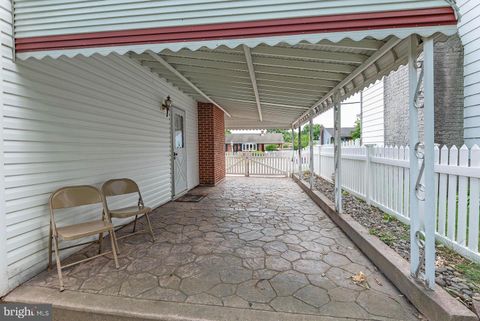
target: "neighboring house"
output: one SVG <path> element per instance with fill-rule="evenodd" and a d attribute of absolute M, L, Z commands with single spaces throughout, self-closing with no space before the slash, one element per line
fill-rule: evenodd
<path fill-rule="evenodd" d="M 408 145 L 409 116 L 408 66 L 402 66 L 373 85 L 363 91 L 362 116 L 362 144 L 393 145 Z M 454 145 L 461 146 L 464 141 L 464 123 L 463 50 L 459 36 L 448 37 L 445 41 L 437 41 L 435 47 L 435 142 L 442 145 Z M 420 108 L 419 123 L 419 130 L 423 132 L 423 114 Z"/>
<path fill-rule="evenodd" d="M 268 133 L 250 134 L 237 133 L 233 134 L 227 134 L 225 137 L 225 150 L 228 152 L 251 151 L 265 151 L 266 145 L 275 145 L 279 149 L 281 149 L 284 143 L 283 134 L 279 133 Z"/>
<path fill-rule="evenodd" d="M 362 144 L 370 144 L 383 145 L 384 143 L 384 100 L 384 81 L 380 80 L 363 91 L 361 97 L 362 101 L 361 122 L 362 123 L 361 130 L 361 136 Z"/>
<path fill-rule="evenodd" d="M 472 0 L 457 0 L 462 17 L 458 27 L 458 35 L 451 36 L 442 41 L 435 42 L 435 143 L 460 146 L 465 144 L 470 147 L 476 144 L 480 145 L 480 34 L 479 30 L 480 20 L 480 2 Z M 362 126 L 362 143 L 368 143 L 380 145 L 408 145 L 408 69 L 405 65 L 363 91 Z M 423 118 L 420 110 L 419 128 L 421 133 L 423 129 Z"/>
<path fill-rule="evenodd" d="M 320 144 L 322 145 L 329 144 L 333 144 L 334 142 L 334 128 L 326 128 L 322 127 L 320 131 Z M 346 128 L 341 128 L 341 140 L 343 141 L 347 141 L 352 139 L 352 133 L 354 129 L 354 127 L 344 127 Z"/>

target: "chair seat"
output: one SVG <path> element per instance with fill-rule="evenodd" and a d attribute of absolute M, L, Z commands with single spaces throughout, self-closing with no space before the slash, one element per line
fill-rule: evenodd
<path fill-rule="evenodd" d="M 89 236 L 98 234 L 104 232 L 106 232 L 114 228 L 111 223 L 100 220 L 92 221 L 76 224 L 63 227 L 57 227 L 57 232 L 59 236 L 65 240 L 71 240 Z"/>
<path fill-rule="evenodd" d="M 137 206 L 133 206 L 129 207 L 111 210 L 109 211 L 111 216 L 111 217 L 120 218 L 125 218 L 137 215 L 142 215 L 151 211 L 151 208 L 147 207 L 145 207 L 141 209 Z"/>

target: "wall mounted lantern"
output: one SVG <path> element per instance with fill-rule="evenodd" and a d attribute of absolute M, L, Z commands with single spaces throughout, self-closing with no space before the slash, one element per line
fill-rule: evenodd
<path fill-rule="evenodd" d="M 166 110 L 166 117 L 170 116 L 169 115 L 169 112 L 172 105 L 172 101 L 170 97 L 171 96 L 167 96 L 167 97 L 164 101 L 161 106 L 162 106 L 162 110 Z"/>

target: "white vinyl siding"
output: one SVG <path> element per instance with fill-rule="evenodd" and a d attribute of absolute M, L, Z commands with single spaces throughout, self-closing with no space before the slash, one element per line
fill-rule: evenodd
<path fill-rule="evenodd" d="M 104 31 L 192 25 L 262 20 L 268 19 L 304 17 L 351 13 L 357 13 L 442 7 L 448 6 L 444 0 L 380 0 L 374 1 L 368 0 L 298 1 L 284 0 L 236 0 L 232 1 L 218 0 L 204 0 L 200 1 L 188 0 L 183 1 L 173 0 L 155 0 L 151 1 L 137 0 L 87 0 L 83 1 L 15 0 L 16 30 L 16 37 L 27 37 Z"/>
<path fill-rule="evenodd" d="M 4 192 L 4 173 L 5 169 L 4 166 L 3 119 L 3 64 L 4 66 L 2 55 L 4 52 L 11 51 L 11 46 L 12 42 L 11 37 L 12 30 L 11 25 L 11 21 L 10 2 L 7 0 L 0 0 L 0 82 L 0 257 L 2 258 L 0 261 L 0 295 L 4 294 L 9 290 L 8 281 L 7 263 L 6 259 L 7 251 L 7 246 L 6 241 L 7 237 L 6 232 L 6 222 Z"/>
<path fill-rule="evenodd" d="M 82 184 L 100 185 L 109 178 L 130 177 L 139 183 L 146 205 L 156 207 L 171 199 L 170 122 L 160 107 L 162 101 L 170 94 L 174 105 L 186 111 L 186 139 L 188 159 L 188 187 L 192 188 L 198 184 L 197 109 L 194 100 L 129 57 L 117 55 L 35 60 L 13 62 L 8 34 L 12 30 L 2 21 L 3 133 L 4 163 L 1 174 L 5 176 L 5 201 L 3 205 L 2 218 L 6 224 L 6 256 L 2 256 L 8 265 L 8 289 L 2 288 L 1 295 L 46 267 L 49 217 L 47 202 L 51 192 L 62 186 Z M 79 222 L 93 216 L 80 209 L 74 216 L 62 220 L 63 224 Z M 8 9 L 8 1 L 2 0 L 2 10 Z M 121 206 L 123 202 L 116 200 L 116 206 Z"/>
<path fill-rule="evenodd" d="M 371 144 L 384 145 L 384 83 L 382 79 L 369 87 L 363 91 L 362 130 L 362 144 Z"/>
<path fill-rule="evenodd" d="M 459 27 L 459 32 L 464 48 L 464 93 L 465 97 L 464 104 L 464 135 L 465 143 L 469 146 L 476 144 L 480 144 L 480 30 L 480 2 L 477 0 L 459 0 L 458 3 L 462 17 Z"/>

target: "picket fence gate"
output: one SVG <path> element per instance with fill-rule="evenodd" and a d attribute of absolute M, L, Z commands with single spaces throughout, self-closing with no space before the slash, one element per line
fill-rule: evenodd
<path fill-rule="evenodd" d="M 480 149 L 476 144 L 470 149 L 464 145 L 459 150 L 455 145 L 448 149 L 445 145 L 441 148 L 435 146 L 435 156 L 436 226 L 437 239 L 462 255 L 480 263 L 479 242 L 480 175 Z M 409 224 L 409 147 L 398 146 L 368 147 L 349 142 L 342 145 L 342 186 L 345 190 L 388 213 L 404 223 Z M 333 145 L 323 145 L 314 147 L 314 173 L 328 181 L 332 182 L 334 171 L 334 152 Z M 310 150 L 307 148 L 302 151 L 302 170 L 309 170 Z M 299 164 L 298 155 L 295 155 L 295 163 Z M 420 217 L 422 212 L 420 207 Z"/>
<path fill-rule="evenodd" d="M 226 152 L 226 174 L 231 175 L 241 175 L 248 176 L 252 175 L 265 176 L 283 176 L 287 177 L 291 175 L 292 171 L 292 153 L 287 151 L 280 151 L 276 152 Z"/>

